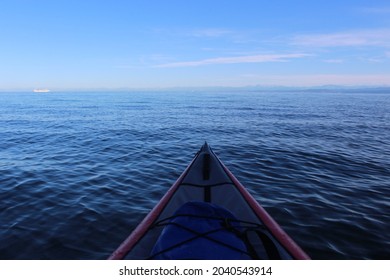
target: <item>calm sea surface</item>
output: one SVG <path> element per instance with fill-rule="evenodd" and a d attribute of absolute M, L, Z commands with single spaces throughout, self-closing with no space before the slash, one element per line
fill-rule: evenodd
<path fill-rule="evenodd" d="M 25 93 L 0 93 L 0 259 L 106 259 L 157 202 L 182 172 L 206 139 L 219 157 L 254 196 L 291 236 L 313 259 L 390 259 L 390 93 L 342 93 L 337 91 L 325 93 L 302 92 L 205 92 Z"/>

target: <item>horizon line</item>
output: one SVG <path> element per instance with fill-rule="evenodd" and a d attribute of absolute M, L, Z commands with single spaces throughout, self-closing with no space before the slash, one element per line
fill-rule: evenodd
<path fill-rule="evenodd" d="M 63 92 L 78 91 L 82 92 L 97 91 L 154 91 L 177 90 L 223 90 L 229 89 L 238 90 L 242 89 L 253 90 L 273 90 L 271 89 L 277 90 L 310 89 L 390 89 L 390 85 L 383 84 L 373 85 L 352 85 L 325 84 L 321 85 L 304 85 L 300 86 L 294 85 L 253 85 L 231 86 L 227 85 L 203 86 L 166 86 L 144 87 L 100 87 L 92 88 L 94 87 L 74 88 L 49 88 L 49 94 L 55 92 Z M 34 92 L 34 88 L 0 88 L 0 92 Z"/>

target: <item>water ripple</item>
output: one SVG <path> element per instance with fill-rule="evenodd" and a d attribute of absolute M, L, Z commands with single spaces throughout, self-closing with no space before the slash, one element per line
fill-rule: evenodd
<path fill-rule="evenodd" d="M 2 129 L 0 133 L 0 259 L 104 259 L 131 231 L 157 202 L 185 168 L 205 139 L 229 168 L 290 235 L 315 259 L 388 259 L 390 212 L 389 192 L 390 156 L 390 116 L 388 112 L 390 100 L 386 94 L 244 93 L 132 93 L 54 93 L 50 95 L 36 95 L 24 93 L 2 94 L 0 121 Z"/>

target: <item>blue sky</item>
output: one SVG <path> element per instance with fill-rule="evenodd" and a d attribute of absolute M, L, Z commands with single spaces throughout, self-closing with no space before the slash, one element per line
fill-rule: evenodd
<path fill-rule="evenodd" d="M 145 0 L 111 1 L 69 0 L 0 0 L 0 89 L 22 89 L 41 88 L 64 89 L 181 87 L 206 86 L 241 86 L 252 85 L 311 86 L 328 84 L 345 85 L 390 85 L 390 1 L 370 0 L 325 0 L 308 1 L 254 0 L 226 1 L 216 0 L 169 0 L 159 1 Z"/>

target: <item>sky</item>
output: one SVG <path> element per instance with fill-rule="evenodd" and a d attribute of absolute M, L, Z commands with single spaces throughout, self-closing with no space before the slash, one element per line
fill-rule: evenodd
<path fill-rule="evenodd" d="M 62 89 L 95 89 L 231 86 L 318 86 L 322 85 L 375 86 L 390 85 L 390 0 L 315 0 L 180 0 L 108 0 L 0 0 L 0 90 L 14 90 L 39 88 Z"/>

